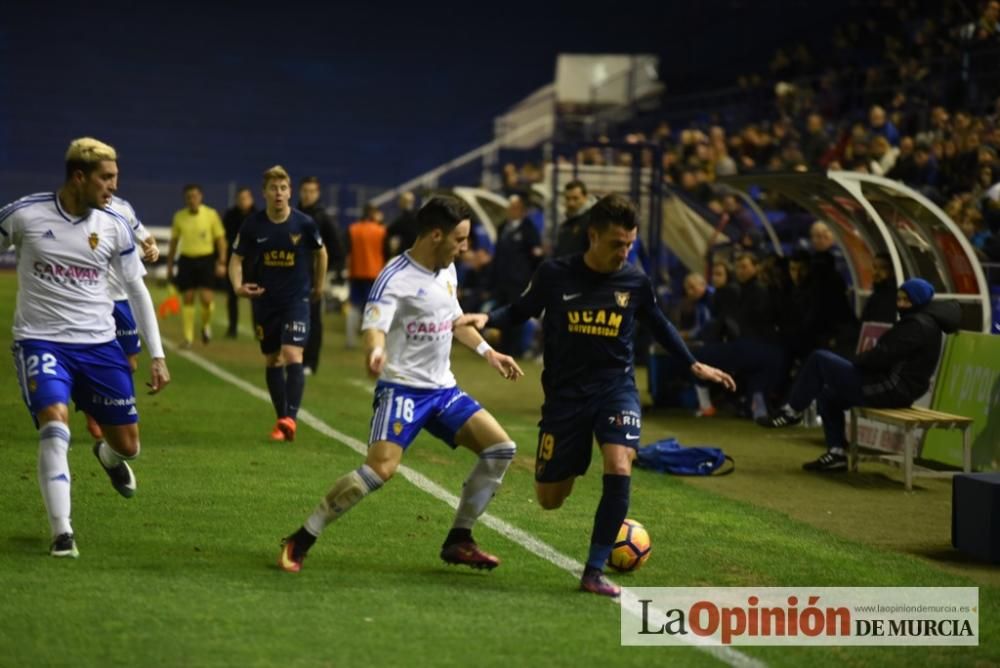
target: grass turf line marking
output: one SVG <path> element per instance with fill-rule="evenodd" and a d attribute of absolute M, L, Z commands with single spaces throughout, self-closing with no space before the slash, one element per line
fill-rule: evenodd
<path fill-rule="evenodd" d="M 563 554 L 531 534 L 489 513 L 484 513 L 479 521 L 511 541 L 578 578 L 583 573 L 583 564 Z M 196 353 L 179 349 L 172 341 L 164 340 L 165 346 L 175 354 L 181 356 L 216 377 L 263 401 L 271 403 L 268 392 L 236 376 Z M 685 639 L 686 643 L 735 668 L 765 668 L 766 664 L 732 648 L 707 645 L 703 639 Z M 445 503 L 453 509 L 457 508 L 459 499 L 434 481 L 402 463 L 396 472 L 419 489 Z M 298 421 L 307 424 L 318 432 L 347 446 L 364 457 L 367 452 L 367 444 L 333 428 L 307 410 L 300 408 Z M 622 587 L 620 603 L 623 609 L 636 616 L 641 617 L 641 606 L 636 596 L 626 587 Z"/>

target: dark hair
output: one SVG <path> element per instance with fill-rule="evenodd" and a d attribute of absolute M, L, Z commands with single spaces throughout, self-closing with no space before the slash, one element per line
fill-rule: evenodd
<path fill-rule="evenodd" d="M 300 186 L 308 184 L 315 184 L 318 188 L 320 185 L 320 180 L 315 176 L 307 176 L 302 178 L 300 182 Z"/>
<path fill-rule="evenodd" d="M 788 261 L 791 262 L 796 262 L 802 264 L 810 264 L 812 259 L 812 258 L 809 252 L 804 250 L 796 250 L 790 257 Z"/>
<path fill-rule="evenodd" d="M 237 187 L 237 188 L 235 192 L 236 196 L 243 192 L 250 192 L 252 195 L 252 191 L 250 187 L 244 185 Z M 186 191 L 188 189 L 185 189 L 185 193 Z"/>
<path fill-rule="evenodd" d="M 189 183 L 184 185 L 183 190 L 184 194 L 192 190 L 196 190 L 203 194 L 203 191 L 200 185 L 196 183 Z"/>
<path fill-rule="evenodd" d="M 72 176 L 74 172 L 78 170 L 83 172 L 84 176 L 89 176 L 99 165 L 101 161 L 67 160 L 65 164 L 65 177 L 68 181 Z"/>
<path fill-rule="evenodd" d="M 612 193 L 601 198 L 588 212 L 589 219 L 588 223 L 589 227 L 595 229 L 598 233 L 603 232 L 611 225 L 619 225 L 629 231 L 638 228 L 638 214 L 635 206 L 628 198 L 616 193 Z"/>
<path fill-rule="evenodd" d="M 734 259 L 734 264 L 744 259 L 749 259 L 754 266 L 758 266 L 759 262 L 758 257 L 754 254 L 749 252 L 745 252 L 737 255 Z"/>
<path fill-rule="evenodd" d="M 582 193 L 585 197 L 588 193 L 586 185 L 582 181 L 577 179 L 578 180 L 573 180 L 567 183 L 564 188 L 564 192 L 574 189 L 580 189 Z"/>
<path fill-rule="evenodd" d="M 423 236 L 438 228 L 445 234 L 449 234 L 461 221 L 472 218 L 472 211 L 464 201 L 454 196 L 448 195 L 436 195 L 428 200 L 419 210 L 417 214 L 417 227 L 419 236 Z"/>
<path fill-rule="evenodd" d="M 370 202 L 369 202 L 364 205 L 363 209 L 362 218 L 364 220 L 374 219 L 376 213 L 379 210 L 377 206 Z"/>

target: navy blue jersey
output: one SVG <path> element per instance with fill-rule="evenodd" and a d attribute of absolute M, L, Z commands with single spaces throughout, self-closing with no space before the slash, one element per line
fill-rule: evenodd
<path fill-rule="evenodd" d="M 545 261 L 538 268 L 526 290 L 516 302 L 491 312 L 487 326 L 501 328 L 523 322 L 544 312 L 543 327 L 545 341 L 542 383 L 547 397 L 587 397 L 621 383 L 634 385 L 633 366 L 633 342 L 638 318 L 649 327 L 656 341 L 689 364 L 696 361 L 673 326 L 658 308 L 652 286 L 647 276 L 630 264 L 610 274 L 596 272 L 587 267 L 580 254 Z"/>
<path fill-rule="evenodd" d="M 313 253 L 323 245 L 318 227 L 312 218 L 292 208 L 289 218 L 282 223 L 272 222 L 265 211 L 255 212 L 246 218 L 240 228 L 232 252 L 248 259 L 253 267 L 254 281 L 266 290 L 260 299 L 270 302 L 285 302 L 309 297 L 312 285 Z"/>

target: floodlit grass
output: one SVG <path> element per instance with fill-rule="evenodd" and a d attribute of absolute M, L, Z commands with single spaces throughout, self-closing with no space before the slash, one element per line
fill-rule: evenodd
<path fill-rule="evenodd" d="M 644 665 L 718 665 L 717 659 L 691 648 L 622 648 L 619 644 L 619 608 L 612 602 L 577 592 L 575 577 L 484 527 L 477 530 L 477 540 L 504 560 L 492 574 L 442 565 L 436 554 L 453 517 L 451 508 L 398 477 L 325 533 L 296 577 L 274 568 L 280 538 L 297 527 L 336 477 L 361 463 L 358 453 L 302 424 L 293 444 L 272 444 L 265 439 L 274 419 L 269 404 L 213 376 L 178 354 L 168 356 L 174 382 L 161 396 L 140 396 L 143 451 L 135 467 L 140 487 L 134 500 L 120 499 L 93 458 L 81 416 L 73 417 L 75 445 L 70 455 L 79 561 L 48 558 L 48 528 L 35 476 L 36 438 L 9 365 L 1 374 L 0 416 L 5 426 L 0 438 L 0 665 L 149 666 L 236 665 Z M 980 648 L 739 648 L 745 655 L 772 665 L 990 665 L 1000 662 L 1000 604 L 994 571 L 946 556 L 947 486 L 938 482 L 908 496 L 883 470 L 835 480 L 803 475 L 797 465 L 820 452 L 805 430 L 776 435 L 735 420 L 698 421 L 678 414 L 648 413 L 644 422 L 646 441 L 675 432 L 686 442 L 715 442 L 736 455 L 738 471 L 727 478 L 695 481 L 637 472 L 630 515 L 645 523 L 653 538 L 654 554 L 641 571 L 618 579 L 625 586 L 981 586 Z M 582 562 L 600 489 L 597 468 L 579 483 L 563 510 L 543 513 L 533 501 L 532 465 L 540 394 L 537 364 L 525 362 L 526 379 L 512 387 L 470 352 L 454 354 L 459 381 L 506 425 L 521 451 L 489 511 Z M 365 439 L 372 401 L 357 352 L 344 352 L 338 317 L 327 317 L 327 343 L 319 374 L 308 379 L 305 407 L 345 435 Z M 422 435 L 407 454 L 405 463 L 456 494 L 474 458 Z M 194 353 L 263 388 L 262 361 L 246 333 L 236 342 L 219 339 Z M 13 275 L 0 275 L 0 341 L 9 344 L 15 282 Z M 165 336 L 176 339 L 180 325 L 176 317 L 164 323 Z"/>

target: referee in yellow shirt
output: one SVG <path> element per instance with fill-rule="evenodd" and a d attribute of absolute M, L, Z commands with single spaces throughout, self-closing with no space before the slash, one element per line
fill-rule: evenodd
<path fill-rule="evenodd" d="M 173 217 L 167 263 L 167 276 L 173 276 L 173 266 L 179 246 L 180 254 L 177 264 L 176 286 L 183 296 L 182 314 L 184 337 L 183 347 L 191 347 L 194 336 L 195 308 L 194 304 L 195 292 L 199 291 L 202 308 L 202 341 L 207 344 L 211 338 L 211 324 L 214 307 L 214 290 L 216 279 L 225 277 L 227 248 L 224 229 L 216 209 L 203 205 L 203 195 L 200 185 L 190 184 L 184 187 L 185 208 L 175 213 Z"/>

